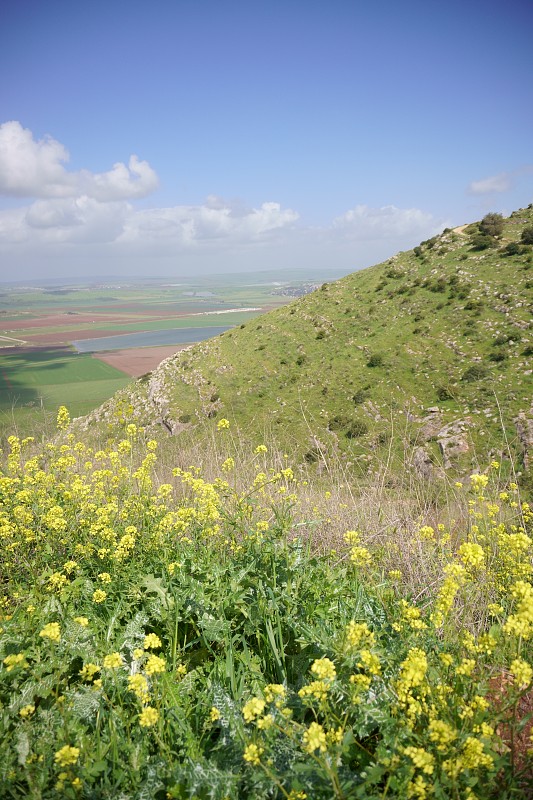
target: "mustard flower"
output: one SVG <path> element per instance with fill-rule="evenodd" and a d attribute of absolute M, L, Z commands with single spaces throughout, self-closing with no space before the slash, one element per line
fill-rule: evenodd
<path fill-rule="evenodd" d="M 98 665 L 91 663 L 86 663 L 80 671 L 80 675 L 81 679 L 90 682 L 94 680 L 95 675 L 100 672 L 100 668 Z"/>
<path fill-rule="evenodd" d="M 60 406 L 58 410 L 57 417 L 57 425 L 58 429 L 63 430 L 67 428 L 70 423 L 70 415 L 67 408 L 64 406 Z"/>
<path fill-rule="evenodd" d="M 401 570 L 397 569 L 393 569 L 388 571 L 388 577 L 392 580 L 398 581 L 402 579 L 402 574 Z"/>
<path fill-rule="evenodd" d="M 61 767 L 66 767 L 76 763 L 80 754 L 80 749 L 76 747 L 66 745 L 56 752 L 54 758 L 55 762 Z"/>
<path fill-rule="evenodd" d="M 6 656 L 3 660 L 3 662 L 6 667 L 6 671 L 9 672 L 18 667 L 24 668 L 28 666 L 28 662 L 26 660 L 25 653 L 21 653 L 17 654 L 13 654 Z"/>
<path fill-rule="evenodd" d="M 164 659 L 152 654 L 148 659 L 144 668 L 147 675 L 153 675 L 151 674 L 161 673 L 166 671 L 166 663 Z"/>
<path fill-rule="evenodd" d="M 286 688 L 281 684 L 268 684 L 265 688 L 265 697 L 267 702 L 271 702 L 277 698 L 277 701 L 283 700 L 286 694 Z"/>
<path fill-rule="evenodd" d="M 316 722 L 312 722 L 307 730 L 303 733 L 303 747 L 308 753 L 312 753 L 318 750 L 321 752 L 325 752 L 327 748 L 327 744 L 326 735 L 322 726 Z"/>
<path fill-rule="evenodd" d="M 314 661 L 311 667 L 311 671 L 321 680 L 334 680 L 336 676 L 336 670 L 332 661 L 328 658 L 322 658 Z"/>
<path fill-rule="evenodd" d="M 142 702 L 147 702 L 149 698 L 148 682 L 145 676 L 140 673 L 136 673 L 128 677 L 128 687 L 137 697 Z"/>
<path fill-rule="evenodd" d="M 221 718 L 221 714 L 219 710 L 219 709 L 214 706 L 210 709 L 209 721 L 211 722 L 215 722 Z"/>
<path fill-rule="evenodd" d="M 360 532 L 353 530 L 349 530 L 344 535 L 344 540 L 347 544 L 356 545 L 359 541 L 361 536 Z"/>
<path fill-rule="evenodd" d="M 429 723 L 429 739 L 436 744 L 438 750 L 442 751 L 446 750 L 449 746 L 457 737 L 457 732 L 453 727 L 444 721 L 435 719 Z"/>
<path fill-rule="evenodd" d="M 217 430 L 223 430 L 228 429 L 230 428 L 230 424 L 229 420 L 223 418 L 218 421 L 217 426 Z"/>
<path fill-rule="evenodd" d="M 364 669 L 372 675 L 381 675 L 381 666 L 380 661 L 377 655 L 366 649 L 360 651 L 360 661 L 358 664 L 359 667 Z"/>
<path fill-rule="evenodd" d="M 265 749 L 255 744 L 250 744 L 245 748 L 243 756 L 244 760 L 252 765 L 259 765 L 261 756 Z"/>
<path fill-rule="evenodd" d="M 419 769 L 430 776 L 434 771 L 434 759 L 433 755 L 429 753 L 422 748 L 412 747 L 413 746 L 404 748 L 404 752 L 412 761 L 415 767 Z"/>
<path fill-rule="evenodd" d="M 519 636 L 527 640 L 533 635 L 533 586 L 525 581 L 518 581 L 512 587 L 511 594 L 516 600 L 515 612 L 509 616 L 502 629 L 508 634 Z"/>
<path fill-rule="evenodd" d="M 418 798 L 418 800 L 425 800 L 428 796 L 428 786 L 427 782 L 426 782 L 419 773 L 416 778 L 407 785 L 407 798 Z"/>
<path fill-rule="evenodd" d="M 474 669 L 476 665 L 475 659 L 464 658 L 456 668 L 455 672 L 459 675 L 470 676 Z"/>
<path fill-rule="evenodd" d="M 260 730 L 268 730 L 274 723 L 274 717 L 272 714 L 268 714 L 263 717 L 258 719 L 257 724 L 257 728 Z"/>
<path fill-rule="evenodd" d="M 350 552 L 350 558 L 351 562 L 357 566 L 366 566 L 370 564 L 371 560 L 371 555 L 367 548 L 360 546 L 353 546 Z"/>
<path fill-rule="evenodd" d="M 94 591 L 92 596 L 95 603 L 100 603 L 104 602 L 107 597 L 107 593 L 103 590 L 98 589 Z"/>
<path fill-rule="evenodd" d="M 471 474 L 470 479 L 471 485 L 474 490 L 480 492 L 487 486 L 489 480 L 487 475 L 477 474 Z"/>
<path fill-rule="evenodd" d="M 511 664 L 509 668 L 514 678 L 514 682 L 519 689 L 524 689 L 530 684 L 533 678 L 533 668 L 524 660 L 517 657 Z"/>
<path fill-rule="evenodd" d="M 484 553 L 482 548 L 479 544 L 467 542 L 461 545 L 458 552 L 462 562 L 467 566 L 474 567 L 481 567 L 484 562 Z"/>
<path fill-rule="evenodd" d="M 351 647 L 356 647 L 363 643 L 368 646 L 371 647 L 375 645 L 375 636 L 366 623 L 357 623 L 353 621 L 350 621 L 346 629 L 346 636 L 347 644 Z"/>
<path fill-rule="evenodd" d="M 98 576 L 99 580 L 103 583 L 109 583 L 111 582 L 111 578 L 110 574 L 106 572 L 103 572 L 98 574 Z"/>
<path fill-rule="evenodd" d="M 492 757 L 484 752 L 484 746 L 482 742 L 474 737 L 468 737 L 463 747 L 462 758 L 462 762 L 465 768 L 474 769 L 481 767 L 484 767 L 490 769 L 495 765 Z"/>
<path fill-rule="evenodd" d="M 313 697 L 320 701 L 326 699 L 330 687 L 326 681 L 322 680 L 317 680 L 303 686 L 299 691 L 298 694 L 301 698 Z"/>
<path fill-rule="evenodd" d="M 150 707 L 146 707 L 139 715 L 139 725 L 142 727 L 152 727 L 158 722 L 159 718 L 159 713 L 156 708 Z"/>
<path fill-rule="evenodd" d="M 122 666 L 122 658 L 119 652 L 114 652 L 106 656 L 105 656 L 103 660 L 103 664 L 104 668 L 113 669 L 118 668 Z"/>
<path fill-rule="evenodd" d="M 244 705 L 242 710 L 243 716 L 246 722 L 253 722 L 256 717 L 260 716 L 263 712 L 265 707 L 265 701 L 259 698 L 253 698 Z"/>
<path fill-rule="evenodd" d="M 35 711 L 35 706 L 31 704 L 29 704 L 24 706 L 20 709 L 19 714 L 22 718 L 27 718 L 31 716 Z"/>
<path fill-rule="evenodd" d="M 59 642 L 61 638 L 61 631 L 59 623 L 55 622 L 46 624 L 43 629 L 39 632 L 39 636 L 43 638 L 47 638 L 54 642 Z"/>
<path fill-rule="evenodd" d="M 162 643 L 159 637 L 155 633 L 150 633 L 145 636 L 144 641 L 144 647 L 146 650 L 151 649 L 157 649 L 161 647 Z"/>

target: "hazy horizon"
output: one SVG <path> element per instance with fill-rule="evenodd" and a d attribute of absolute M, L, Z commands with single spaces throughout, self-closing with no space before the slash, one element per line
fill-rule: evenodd
<path fill-rule="evenodd" d="M 79 276 L 135 278 L 300 269 L 349 272 L 377 263 L 449 227 L 477 220 L 490 210 L 506 214 L 533 201 L 531 28 L 533 8 L 513 0 L 508 4 L 472 2 L 429 7 L 418 0 L 399 5 L 390 1 L 370 7 L 351 2 L 272 2 L 267 6 L 208 0 L 194 4 L 164 0 L 151 9 L 136 0 L 125 7 L 99 0 L 88 6 L 74 6 L 65 0 L 31 1 L 5 9 L 0 34 L 0 63 L 4 77 L 0 90 L 0 281 L 75 278 Z"/>

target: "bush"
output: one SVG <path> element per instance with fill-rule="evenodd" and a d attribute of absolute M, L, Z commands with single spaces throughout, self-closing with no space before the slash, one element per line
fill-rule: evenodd
<path fill-rule="evenodd" d="M 479 229 L 481 233 L 493 237 L 499 236 L 502 234 L 504 227 L 504 222 L 501 214 L 492 212 L 485 215 L 479 225 Z"/>
<path fill-rule="evenodd" d="M 522 230 L 521 241 L 524 244 L 530 245 L 533 244 L 533 226 L 528 226 Z"/>
<path fill-rule="evenodd" d="M 480 251 L 491 248 L 495 246 L 495 242 L 493 238 L 489 235 L 483 233 L 479 233 L 472 236 L 471 243 L 473 250 Z"/>
<path fill-rule="evenodd" d="M 461 378 L 461 382 L 471 382 L 479 380 L 487 377 L 488 373 L 487 368 L 480 364 L 472 364 L 463 374 Z"/>
<path fill-rule="evenodd" d="M 509 357 L 505 351 L 500 350 L 490 353 L 488 357 L 490 362 L 499 363 L 504 361 Z"/>
<path fill-rule="evenodd" d="M 519 244 L 515 242 L 510 242 L 512 243 L 507 244 L 503 250 L 504 255 L 509 256 L 519 255 L 521 253 L 521 249 Z"/>
<path fill-rule="evenodd" d="M 436 391 L 437 399 L 442 402 L 453 399 L 453 395 L 449 391 L 448 387 L 444 386 L 439 386 Z"/>
<path fill-rule="evenodd" d="M 369 429 L 367 423 L 361 420 L 353 420 L 349 426 L 345 434 L 348 439 L 353 439 L 367 434 Z"/>
<path fill-rule="evenodd" d="M 364 402 L 367 397 L 367 393 L 363 388 L 359 388 L 354 394 L 352 397 L 352 400 L 356 406 Z"/>
<path fill-rule="evenodd" d="M 367 362 L 367 366 L 372 368 L 376 367 L 380 367 L 384 365 L 384 360 L 383 355 L 379 353 L 375 353 L 370 356 Z"/>

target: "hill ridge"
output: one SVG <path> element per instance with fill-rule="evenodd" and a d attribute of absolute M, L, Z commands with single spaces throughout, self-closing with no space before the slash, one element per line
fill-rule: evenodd
<path fill-rule="evenodd" d="M 531 328 L 532 248 L 523 232 L 533 228 L 533 210 L 530 206 L 497 221 L 501 231 L 486 234 L 483 221 L 444 231 L 409 251 L 398 253 L 382 263 L 351 274 L 217 337 L 167 358 L 152 373 L 121 392 L 82 421 L 83 428 L 120 417 L 120 408 L 131 407 L 132 420 L 150 427 L 158 426 L 175 435 L 199 435 L 200 428 L 225 415 L 257 439 L 267 429 L 282 443 L 312 462 L 317 456 L 316 439 L 324 451 L 342 452 L 365 469 L 382 448 L 390 449 L 390 441 L 399 427 L 410 442 L 410 461 L 424 475 L 467 462 L 478 448 L 501 453 L 505 438 L 520 450 L 527 466 L 527 450 L 532 444 Z"/>

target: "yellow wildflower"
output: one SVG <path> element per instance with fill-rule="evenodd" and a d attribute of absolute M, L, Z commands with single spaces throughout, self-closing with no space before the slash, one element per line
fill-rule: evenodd
<path fill-rule="evenodd" d="M 150 707 L 146 707 L 139 715 L 139 725 L 142 727 L 151 727 L 155 725 L 159 719 L 159 712 L 154 708 Z"/>
<path fill-rule="evenodd" d="M 531 682 L 533 678 L 533 669 L 525 660 L 518 658 L 510 664 L 510 672 L 513 674 L 514 682 L 519 689 L 525 689 Z"/>
<path fill-rule="evenodd" d="M 136 673 L 128 677 L 128 687 L 137 697 L 143 703 L 147 702 L 149 698 L 148 686 L 148 682 L 145 676 L 140 673 Z"/>
<path fill-rule="evenodd" d="M 54 642 L 59 642 L 61 638 L 61 631 L 59 623 L 55 622 L 46 624 L 43 629 L 39 632 L 39 636 L 43 638 L 47 638 Z"/>
<path fill-rule="evenodd" d="M 145 672 L 149 675 L 165 672 L 166 668 L 166 663 L 164 659 L 152 654 L 148 659 L 145 666 Z"/>
<path fill-rule="evenodd" d="M 415 767 L 419 769 L 430 776 L 434 771 L 434 756 L 426 751 L 422 748 L 412 747 L 413 746 L 404 748 L 404 752 L 412 761 Z"/>
<path fill-rule="evenodd" d="M 159 637 L 155 633 L 150 633 L 145 636 L 144 641 L 144 647 L 146 650 L 151 649 L 157 649 L 161 647 L 162 643 Z"/>
<path fill-rule="evenodd" d="M 118 668 L 122 666 L 122 658 L 119 652 L 115 652 L 104 657 L 103 662 L 103 668 L 114 669 Z"/>
<path fill-rule="evenodd" d="M 262 714 L 265 707 L 265 703 L 262 699 L 254 697 L 250 700 L 244 705 L 242 710 L 244 718 L 246 722 L 250 722 L 254 721 L 256 717 L 260 716 Z"/>
<path fill-rule="evenodd" d="M 253 765 L 259 765 L 261 756 L 265 749 L 255 744 L 249 744 L 244 751 L 243 757 L 245 761 Z"/>
<path fill-rule="evenodd" d="M 80 749 L 76 747 L 66 745 L 55 753 L 54 760 L 60 767 L 64 767 L 72 765 L 76 763 L 80 754 Z"/>
<path fill-rule="evenodd" d="M 325 752 L 327 748 L 326 739 L 326 735 L 322 726 L 316 722 L 312 722 L 307 730 L 303 733 L 303 748 L 309 753 L 314 753 L 317 749 L 321 752 Z"/>
<path fill-rule="evenodd" d="M 321 680 L 334 680 L 336 676 L 336 672 L 334 664 L 330 659 L 325 657 L 325 658 L 315 660 L 311 667 L 311 671 Z"/>

